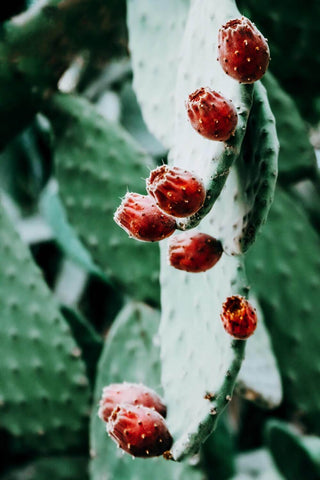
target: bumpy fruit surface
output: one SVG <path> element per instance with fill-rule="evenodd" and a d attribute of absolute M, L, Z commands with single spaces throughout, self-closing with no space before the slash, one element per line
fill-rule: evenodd
<path fill-rule="evenodd" d="M 111 384 L 103 388 L 102 397 L 100 401 L 100 407 L 98 413 L 99 417 L 106 422 L 110 416 L 115 407 L 120 404 L 141 405 L 155 410 L 164 417 L 166 416 L 166 408 L 160 396 L 152 389 L 147 387 L 142 384 L 124 382 L 122 383 Z"/>
<path fill-rule="evenodd" d="M 189 119 L 193 128 L 201 135 L 211 140 L 221 141 L 225 141 L 229 139 L 233 133 L 236 127 L 238 119 L 236 109 L 230 100 L 228 100 L 220 94 L 207 87 L 205 88 L 201 88 L 190 94 L 186 106 Z"/>
<path fill-rule="evenodd" d="M 149 196 L 146 196 L 135 193 L 128 193 L 125 196 L 121 204 L 116 211 L 114 217 L 115 222 L 129 234 L 129 236 L 141 241 L 159 241 L 170 236 L 176 230 L 176 223 L 174 218 L 167 215 L 160 210 L 153 199 Z"/>
<path fill-rule="evenodd" d="M 149 177 L 146 182 L 148 193 L 153 197 L 160 208 L 167 213 L 176 217 L 186 217 L 195 213 L 200 209 L 204 202 L 206 194 L 202 180 L 191 172 L 177 167 L 169 167 L 165 164 L 150 172 Z"/>
<path fill-rule="evenodd" d="M 268 67 L 270 59 L 270 51 L 266 40 L 255 26 L 245 16 L 240 19 L 231 20 L 219 29 L 218 44 L 218 59 L 224 71 L 233 78 L 242 83 L 252 83 L 260 79 L 264 74 Z"/>
<path fill-rule="evenodd" d="M 195 273 L 203 272 L 213 267 L 219 260 L 223 252 L 222 246 L 220 242 L 211 236 L 203 233 L 198 233 L 187 232 L 174 236 L 171 240 L 169 246 L 169 261 L 170 265 L 177 269 Z"/>
<path fill-rule="evenodd" d="M 118 445 L 121 448 L 128 453 L 136 457 L 146 457 L 159 456 L 171 448 L 172 442 L 172 438 L 169 432 L 164 419 L 158 412 L 149 408 L 142 406 L 120 405 L 113 410 L 107 424 L 107 431 L 109 435 Z"/>
<path fill-rule="evenodd" d="M 222 309 L 221 318 L 226 331 L 235 338 L 241 340 L 246 339 L 252 335 L 256 328 L 257 324 L 257 318 L 256 311 L 244 297 L 238 296 L 231 296 L 224 302 Z"/>

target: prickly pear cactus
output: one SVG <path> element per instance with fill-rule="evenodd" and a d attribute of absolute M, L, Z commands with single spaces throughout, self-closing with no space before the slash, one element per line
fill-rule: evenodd
<path fill-rule="evenodd" d="M 299 18 L 296 0 L 289 9 L 285 2 L 262 2 L 259 8 L 248 0 L 174 0 L 14 0 L 0 5 L 0 150 L 0 191 L 4 207 L 0 212 L 0 442 L 0 478 L 34 478 L 109 480 L 181 479 L 208 480 L 282 478 L 263 444 L 263 432 L 268 418 L 262 409 L 282 406 L 273 414 L 301 426 L 303 432 L 319 434 L 319 344 L 316 308 L 319 291 L 319 172 L 304 113 L 312 120 L 320 105 L 315 93 L 316 77 L 306 78 L 319 61 L 314 48 L 316 1 Z M 189 217 L 169 219 L 175 234 L 157 244 L 132 239 L 112 221 L 115 211 L 128 191 L 146 195 L 145 180 L 157 163 L 192 171 L 202 179 L 207 195 L 201 208 Z M 102 388 L 111 382 L 142 382 L 162 395 L 167 408 L 166 424 L 174 440 L 163 458 L 131 459 L 107 437 L 106 424 L 96 415 Z M 264 439 L 285 478 L 319 477 L 319 438 L 294 434 L 284 424 L 270 424 Z M 193 92 L 206 87 L 221 94 L 234 105 L 238 120 L 229 139 L 214 142 L 200 135 L 190 122 L 186 103 Z M 218 47 L 218 29 L 238 28 L 240 24 L 256 31 L 241 14 L 251 15 L 271 41 L 271 74 L 259 75 L 269 61 L 268 48 L 258 32 L 252 54 L 244 55 L 244 65 L 251 68 L 253 58 L 266 54 L 264 64 L 256 63 L 258 82 L 242 84 L 230 76 L 233 60 L 249 50 L 242 36 L 223 69 Z M 215 267 L 197 274 L 179 270 L 168 264 L 168 246 L 185 230 L 211 235 L 224 250 Z M 227 297 L 240 294 L 256 308 L 256 314 L 250 309 L 251 327 L 259 323 L 252 337 L 242 341 L 228 334 L 226 317 L 220 318 Z M 288 32 L 292 37 L 292 54 L 282 47 Z M 90 389 L 92 393 L 89 461 L 88 436 Z M 284 457 L 291 448 L 296 452 L 297 465 Z M 47 123 L 46 135 L 37 126 L 40 115 Z M 260 447 L 260 452 L 240 455 L 236 451 Z M 311 139 L 319 149 L 319 132 L 314 128 Z M 155 424 L 152 439 L 164 441 Z M 310 91 L 301 96 L 306 81 L 310 83 Z M 279 176 L 276 167 L 280 141 Z M 35 263 L 43 270 L 47 287 Z M 10 20 L 10 12 L 21 12 Z M 292 81 L 296 71 L 300 82 Z"/>

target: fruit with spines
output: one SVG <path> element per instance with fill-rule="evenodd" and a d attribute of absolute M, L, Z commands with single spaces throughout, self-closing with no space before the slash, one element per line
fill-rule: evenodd
<path fill-rule="evenodd" d="M 184 232 L 172 238 L 169 244 L 169 261 L 170 265 L 177 269 L 195 273 L 204 272 L 213 267 L 219 260 L 223 252 L 223 249 L 220 241 L 207 234 L 199 232 Z"/>
<path fill-rule="evenodd" d="M 218 59 L 223 70 L 230 76 L 239 82 L 248 84 L 253 83 L 262 78 L 268 67 L 270 59 L 270 53 L 267 41 L 251 21 L 245 17 L 240 18 L 242 19 L 237 18 L 229 21 L 219 29 L 218 42 Z"/>
<path fill-rule="evenodd" d="M 129 236 L 141 241 L 146 241 L 153 242 L 162 240 L 172 235 L 176 228 L 176 223 L 174 218 L 167 215 L 159 209 L 151 197 L 132 192 L 128 192 L 123 199 L 121 204 L 116 211 L 114 215 L 115 222 L 129 234 Z"/>
<path fill-rule="evenodd" d="M 206 194 L 205 188 L 203 182 L 198 176 L 191 172 L 177 167 L 170 167 L 166 165 L 162 165 L 151 172 L 149 177 L 146 181 L 147 190 L 150 196 L 154 198 L 159 208 L 168 214 L 177 217 L 187 217 L 197 212 L 202 206 L 204 202 Z"/>
<path fill-rule="evenodd" d="M 186 103 L 186 106 L 189 119 L 192 126 L 199 134 L 211 140 L 222 141 L 227 141 L 235 131 L 238 119 L 236 109 L 230 100 L 229 100 L 219 93 L 212 90 L 208 87 L 203 88 L 203 87 L 190 94 Z"/>
<path fill-rule="evenodd" d="M 142 384 L 134 383 L 124 382 L 122 383 L 113 383 L 103 388 L 102 397 L 100 401 L 100 406 L 98 414 L 101 419 L 107 422 L 112 412 L 119 404 L 140 405 L 156 410 L 161 416 L 166 417 L 166 407 L 161 398 L 154 390 Z"/>
<path fill-rule="evenodd" d="M 172 444 L 172 438 L 169 432 L 164 419 L 158 412 L 149 408 L 140 405 L 136 406 L 123 404 L 116 407 L 113 411 L 107 423 L 107 431 L 110 437 L 126 452 L 136 457 L 149 457 L 158 456 L 169 450 Z"/>
<path fill-rule="evenodd" d="M 222 307 L 221 319 L 225 329 L 230 335 L 239 340 L 243 340 L 249 338 L 255 331 L 257 324 L 257 317 L 255 309 L 252 306 L 243 296 L 235 295 L 227 298 Z"/>

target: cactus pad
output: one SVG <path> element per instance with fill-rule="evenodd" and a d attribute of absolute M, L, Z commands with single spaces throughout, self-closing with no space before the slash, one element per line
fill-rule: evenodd
<path fill-rule="evenodd" d="M 32 259 L 27 248 L 21 241 L 1 207 L 0 216 L 0 281 L 1 285 L 0 306 L 1 315 L 0 330 L 0 346 L 2 362 L 0 372 L 0 425 L 11 433 L 26 442 L 31 449 L 47 449 L 63 451 L 79 446 L 79 439 L 85 430 L 88 411 L 89 389 L 81 354 L 71 335 L 70 331 Z"/>
<path fill-rule="evenodd" d="M 151 161 L 124 130 L 120 126 L 108 122 L 97 113 L 92 105 L 82 99 L 65 95 L 58 95 L 53 98 L 47 112 L 52 122 L 56 135 L 55 162 L 61 197 L 63 201 L 70 221 L 91 253 L 94 261 L 103 269 L 107 276 L 113 279 L 130 294 L 139 299 L 147 299 L 155 302 L 159 302 L 158 263 L 158 253 L 157 246 L 134 241 L 113 222 L 113 215 L 120 202 L 120 197 L 124 196 L 128 188 L 132 191 L 144 193 L 144 179 L 148 175 Z"/>

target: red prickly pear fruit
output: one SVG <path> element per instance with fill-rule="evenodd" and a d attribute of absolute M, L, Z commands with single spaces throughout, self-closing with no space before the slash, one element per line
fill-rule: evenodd
<path fill-rule="evenodd" d="M 126 452 L 136 457 L 148 457 L 159 456 L 171 448 L 172 444 L 172 438 L 169 432 L 164 419 L 159 413 L 154 410 L 143 406 L 135 406 L 123 404 L 116 407 L 113 411 L 107 423 L 107 431 L 110 437 Z"/>
<path fill-rule="evenodd" d="M 176 217 L 187 217 L 197 212 L 202 206 L 204 202 L 206 194 L 205 188 L 202 180 L 192 173 L 186 170 L 176 167 L 169 167 L 166 165 L 162 165 L 151 172 L 149 177 L 146 181 L 148 193 L 154 198 L 159 208 L 169 214 Z"/>
<path fill-rule="evenodd" d="M 222 307 L 221 317 L 225 330 L 232 336 L 237 339 L 242 340 L 246 339 L 252 335 L 256 328 L 257 324 L 257 317 L 255 309 L 251 305 L 244 297 L 238 296 L 232 296 L 227 298 Z"/>
<path fill-rule="evenodd" d="M 251 21 L 245 16 L 240 19 L 231 20 L 220 28 L 218 38 L 218 59 L 224 71 L 233 78 L 241 83 L 245 83 L 250 84 L 260 79 L 264 74 L 268 67 L 270 59 L 270 53 L 267 41 Z"/>
<path fill-rule="evenodd" d="M 115 222 L 129 234 L 129 236 L 141 241 L 153 242 L 162 240 L 170 236 L 176 230 L 176 222 L 174 218 L 167 215 L 160 210 L 150 196 L 146 196 L 135 193 L 128 193 L 125 196 L 121 204 L 116 211 L 114 217 Z"/>
<path fill-rule="evenodd" d="M 99 417 L 106 422 L 110 416 L 115 407 L 120 404 L 141 405 L 155 410 L 164 417 L 166 416 L 166 408 L 160 396 L 152 389 L 147 387 L 142 384 L 124 382 L 122 383 L 111 384 L 103 388 L 102 396 L 98 413 Z"/>
<path fill-rule="evenodd" d="M 169 246 L 169 261 L 170 265 L 177 269 L 195 273 L 204 272 L 214 266 L 220 258 L 223 252 L 222 246 L 220 242 L 211 236 L 203 233 L 194 233 L 186 232 L 179 235 L 175 235 L 171 240 Z"/>
<path fill-rule="evenodd" d="M 227 141 L 235 131 L 238 119 L 236 109 L 230 100 L 228 100 L 220 94 L 212 90 L 208 87 L 201 88 L 190 94 L 186 105 L 188 116 L 192 126 L 197 132 L 207 139 L 219 141 Z"/>

